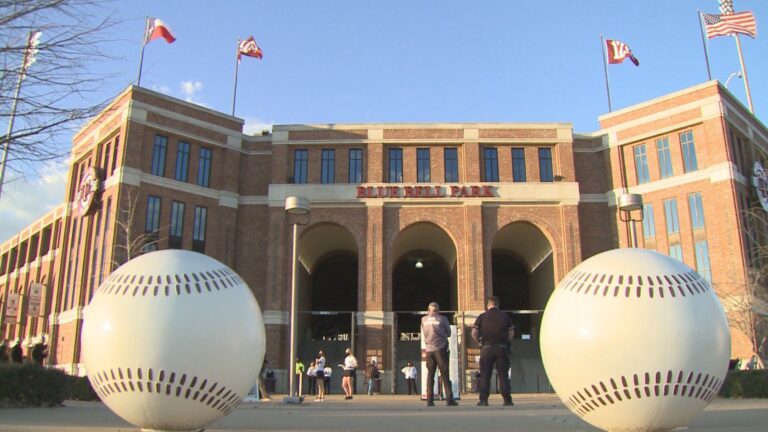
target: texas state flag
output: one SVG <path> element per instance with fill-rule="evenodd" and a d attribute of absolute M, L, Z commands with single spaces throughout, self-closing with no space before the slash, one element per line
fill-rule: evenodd
<path fill-rule="evenodd" d="M 144 45 L 156 39 L 161 37 L 166 40 L 167 43 L 173 43 L 176 39 L 172 34 L 169 27 L 161 20 L 156 18 L 148 17 L 147 19 L 146 34 L 145 32 Z"/>

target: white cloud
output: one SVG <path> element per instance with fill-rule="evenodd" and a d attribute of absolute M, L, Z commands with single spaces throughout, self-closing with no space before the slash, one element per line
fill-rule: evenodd
<path fill-rule="evenodd" d="M 187 102 L 204 105 L 197 100 L 198 95 L 203 89 L 203 83 L 199 81 L 181 81 L 180 86 L 182 95 Z"/>
<path fill-rule="evenodd" d="M 151 89 L 158 92 L 166 95 L 170 95 L 171 93 L 171 88 L 167 86 L 163 85 L 152 84 Z"/>
<path fill-rule="evenodd" d="M 69 166 L 65 164 L 50 164 L 43 169 L 44 175 L 27 180 L 20 178 L 16 180 L 12 180 L 4 185 L 0 199 L 0 243 L 4 242 L 60 204 L 64 201 L 64 193 Z"/>
<path fill-rule="evenodd" d="M 262 119 L 257 118 L 248 116 L 244 116 L 245 121 L 244 126 L 244 133 L 248 135 L 261 135 L 262 131 L 265 130 L 272 131 L 273 121 L 268 122 Z"/>

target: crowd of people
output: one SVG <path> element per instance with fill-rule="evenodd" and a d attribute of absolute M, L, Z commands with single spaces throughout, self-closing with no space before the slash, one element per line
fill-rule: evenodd
<path fill-rule="evenodd" d="M 39 342 L 35 343 L 31 348 L 28 348 L 25 356 L 23 345 L 21 339 L 16 339 L 12 347 L 7 340 L 3 340 L 0 344 L 0 365 L 11 364 L 21 364 L 25 362 L 31 362 L 42 366 L 48 356 L 48 348 L 44 338 Z"/>

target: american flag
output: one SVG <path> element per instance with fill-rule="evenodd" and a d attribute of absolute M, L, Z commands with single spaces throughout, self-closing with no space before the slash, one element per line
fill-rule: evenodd
<path fill-rule="evenodd" d="M 733 0 L 719 0 L 721 14 L 726 15 L 733 14 L 734 12 L 733 4 Z"/>
<path fill-rule="evenodd" d="M 262 59 L 263 54 L 261 48 L 257 45 L 252 35 L 247 39 L 239 42 L 238 47 L 238 53 L 237 57 L 238 61 L 240 60 L 242 55 Z"/>
<path fill-rule="evenodd" d="M 750 11 L 719 15 L 709 14 L 703 13 L 707 37 L 712 38 L 736 33 L 745 34 L 753 38 L 757 37 L 757 28 L 754 14 Z"/>

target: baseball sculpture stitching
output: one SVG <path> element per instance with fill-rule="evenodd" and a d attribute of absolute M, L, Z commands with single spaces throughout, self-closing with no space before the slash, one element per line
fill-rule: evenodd
<path fill-rule="evenodd" d="M 265 352 L 265 330 L 261 311 L 249 288 L 237 274 L 216 260 L 194 252 L 178 250 L 166 250 L 146 254 L 130 261 L 115 271 L 102 283 L 85 312 L 85 320 L 82 334 L 85 366 L 92 385 L 106 405 L 124 419 L 146 430 L 197 430 L 227 414 L 238 404 L 255 382 Z"/>
<path fill-rule="evenodd" d="M 552 294 L 545 309 L 541 331 L 541 346 L 544 365 L 554 389 L 570 410 L 594 426 L 611 431 L 662 431 L 685 425 L 716 396 L 726 374 L 730 351 L 730 333 L 723 308 L 708 282 L 682 262 L 653 251 L 640 249 L 618 249 L 599 254 L 581 263 L 564 278 Z"/>

